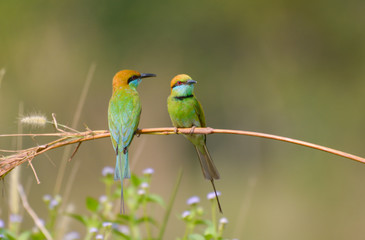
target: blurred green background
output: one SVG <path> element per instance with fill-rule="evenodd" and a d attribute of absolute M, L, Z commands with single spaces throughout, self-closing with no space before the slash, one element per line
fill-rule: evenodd
<path fill-rule="evenodd" d="M 365 124 L 365 0 L 335 1 L 326 0 L 312 1 L 268 0 L 246 1 L 95 1 L 25 1 L 0 1 L 0 67 L 7 71 L 0 85 L 0 133 L 17 133 L 18 105 L 23 101 L 25 114 L 42 113 L 49 117 L 55 112 L 59 122 L 70 125 L 90 66 L 95 62 L 96 68 L 77 129 L 83 130 L 85 124 L 92 129 L 107 129 L 107 107 L 111 92 L 112 76 L 121 69 L 131 69 L 158 74 L 157 78 L 144 80 L 139 88 L 143 109 L 139 128 L 171 126 L 166 107 L 170 79 L 177 74 L 186 73 L 197 81 L 196 94 L 204 108 L 208 126 L 216 128 L 241 129 L 276 134 L 320 144 L 365 157 L 364 140 Z M 215 185 L 222 192 L 221 201 L 224 213 L 229 221 L 226 233 L 228 238 L 251 239 L 362 239 L 365 233 L 365 165 L 319 151 L 290 144 L 244 136 L 222 135 L 209 135 L 208 146 L 222 177 Z M 133 172 L 139 174 L 147 167 L 155 168 L 152 190 L 168 199 L 179 169 L 183 168 L 184 174 L 165 239 L 173 239 L 183 235 L 184 223 L 175 217 L 187 208 L 185 202 L 188 197 L 197 194 L 208 207 L 205 195 L 211 191 L 210 183 L 203 179 L 194 147 L 182 136 L 142 136 L 134 139 L 130 152 Z M 115 159 L 109 138 L 82 144 L 75 158 L 67 164 L 65 181 L 61 193 L 73 168 L 80 164 L 69 201 L 79 213 L 86 212 L 84 204 L 86 196 L 98 197 L 103 194 L 99 177 L 104 166 L 114 166 Z M 53 192 L 63 150 L 49 152 L 50 161 L 45 155 L 32 161 L 42 184 L 37 185 L 30 167 L 24 164 L 20 167 L 23 185 L 31 183 L 29 197 L 30 205 L 41 215 L 45 211 L 42 196 Z M 4 179 L 0 218 L 6 219 L 8 182 Z M 0 139 L 1 149 L 15 149 L 14 139 Z M 52 127 L 44 129 L 25 129 L 26 132 L 52 132 Z M 37 144 L 28 138 L 23 141 L 23 148 Z M 79 224 L 73 221 L 71 230 L 80 228 Z M 45 143 L 45 139 L 36 138 L 38 142 Z"/>

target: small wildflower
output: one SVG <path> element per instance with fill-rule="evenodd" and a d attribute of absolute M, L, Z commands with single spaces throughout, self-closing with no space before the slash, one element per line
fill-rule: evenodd
<path fill-rule="evenodd" d="M 220 224 L 227 224 L 228 223 L 228 219 L 224 217 L 223 217 L 219 220 Z"/>
<path fill-rule="evenodd" d="M 101 203 L 105 203 L 107 200 L 108 199 L 106 195 L 101 195 L 99 198 L 99 202 Z"/>
<path fill-rule="evenodd" d="M 55 198 L 54 198 L 49 201 L 49 209 L 53 209 L 59 205 L 60 205 L 62 199 L 60 195 L 56 195 Z"/>
<path fill-rule="evenodd" d="M 22 216 L 21 216 L 17 214 L 11 214 L 9 218 L 10 222 L 17 223 L 18 223 L 22 222 Z"/>
<path fill-rule="evenodd" d="M 148 175 L 152 175 L 154 173 L 154 169 L 152 168 L 146 168 L 143 172 L 143 174 Z"/>
<path fill-rule="evenodd" d="M 222 234 L 225 227 L 228 222 L 228 219 L 224 217 L 222 217 L 221 219 L 220 217 L 218 230 L 220 234 Z"/>
<path fill-rule="evenodd" d="M 200 202 L 200 198 L 197 196 L 192 196 L 194 197 L 190 197 L 187 201 L 188 206 L 189 205 L 193 205 L 196 204 Z"/>
<path fill-rule="evenodd" d="M 112 223 L 110 222 L 104 222 L 103 221 L 102 226 L 106 228 L 107 227 L 113 226 L 112 225 Z"/>
<path fill-rule="evenodd" d="M 94 233 L 98 232 L 98 229 L 95 227 L 91 227 L 89 230 L 90 233 Z"/>
<path fill-rule="evenodd" d="M 120 232 L 126 235 L 129 235 L 130 233 L 128 226 L 125 225 L 113 224 L 113 229 L 115 229 Z"/>
<path fill-rule="evenodd" d="M 47 194 L 43 196 L 43 201 L 48 202 L 50 202 L 52 198 L 51 195 Z"/>
<path fill-rule="evenodd" d="M 5 224 L 3 220 L 1 218 L 0 221 L 0 228 L 4 228 L 5 226 Z"/>
<path fill-rule="evenodd" d="M 104 239 L 103 235 L 101 234 L 97 234 L 99 235 L 96 235 L 95 239 Z"/>
<path fill-rule="evenodd" d="M 56 199 L 52 199 L 49 204 L 49 209 L 51 209 L 51 210 L 58 206 L 60 202 Z"/>
<path fill-rule="evenodd" d="M 146 193 L 144 189 L 139 189 L 137 193 L 139 194 L 137 195 L 145 195 Z"/>
<path fill-rule="evenodd" d="M 46 117 L 42 115 L 29 115 L 31 116 L 26 116 L 21 118 L 20 121 L 22 124 L 29 125 L 36 127 L 44 127 L 46 124 L 48 122 Z"/>
<path fill-rule="evenodd" d="M 5 239 L 5 238 L 4 234 L 0 234 L 0 239 Z"/>
<path fill-rule="evenodd" d="M 102 173 L 103 176 L 110 175 L 108 174 L 113 175 L 114 173 L 114 168 L 109 166 L 107 166 L 103 168 Z"/>
<path fill-rule="evenodd" d="M 80 239 L 80 234 L 78 232 L 74 231 L 67 233 L 64 237 L 63 239 L 65 240 L 69 240 Z"/>
<path fill-rule="evenodd" d="M 39 223 L 43 226 L 45 226 L 45 220 L 40 218 L 39 221 Z"/>
<path fill-rule="evenodd" d="M 182 216 L 183 219 L 186 219 L 189 215 L 190 217 L 190 211 L 184 211 L 181 216 Z"/>
<path fill-rule="evenodd" d="M 143 189 L 148 189 L 149 188 L 149 184 L 146 182 L 142 182 L 144 183 L 141 183 L 140 187 Z"/>
<path fill-rule="evenodd" d="M 216 192 L 211 192 L 207 194 L 207 199 L 210 200 L 215 199 L 216 198 L 215 193 Z M 217 191 L 217 196 L 220 196 L 221 194 L 221 192 L 219 191 Z"/>

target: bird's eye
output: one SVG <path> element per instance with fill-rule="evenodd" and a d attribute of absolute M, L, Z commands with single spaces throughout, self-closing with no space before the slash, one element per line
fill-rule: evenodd
<path fill-rule="evenodd" d="M 181 85 L 182 83 L 183 82 L 179 81 L 178 80 L 177 85 Z"/>
<path fill-rule="evenodd" d="M 128 84 L 132 81 L 139 78 L 138 77 L 137 75 L 134 75 L 132 76 L 128 79 Z"/>

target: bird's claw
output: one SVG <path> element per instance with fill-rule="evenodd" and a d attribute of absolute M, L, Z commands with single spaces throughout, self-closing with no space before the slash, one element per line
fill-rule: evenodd
<path fill-rule="evenodd" d="M 189 134 L 192 135 L 193 135 L 195 128 L 195 126 L 192 126 Z"/>
<path fill-rule="evenodd" d="M 139 132 L 140 130 L 138 127 L 137 130 L 135 132 L 136 137 L 140 137 L 141 133 Z"/>
<path fill-rule="evenodd" d="M 178 128 L 176 127 L 174 127 L 174 133 L 177 134 L 178 134 Z"/>

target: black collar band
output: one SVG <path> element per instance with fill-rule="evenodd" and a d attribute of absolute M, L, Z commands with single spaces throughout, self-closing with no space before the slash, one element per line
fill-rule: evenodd
<path fill-rule="evenodd" d="M 183 100 L 184 99 L 193 97 L 195 95 L 189 95 L 185 96 L 175 96 L 174 98 L 179 100 Z"/>

